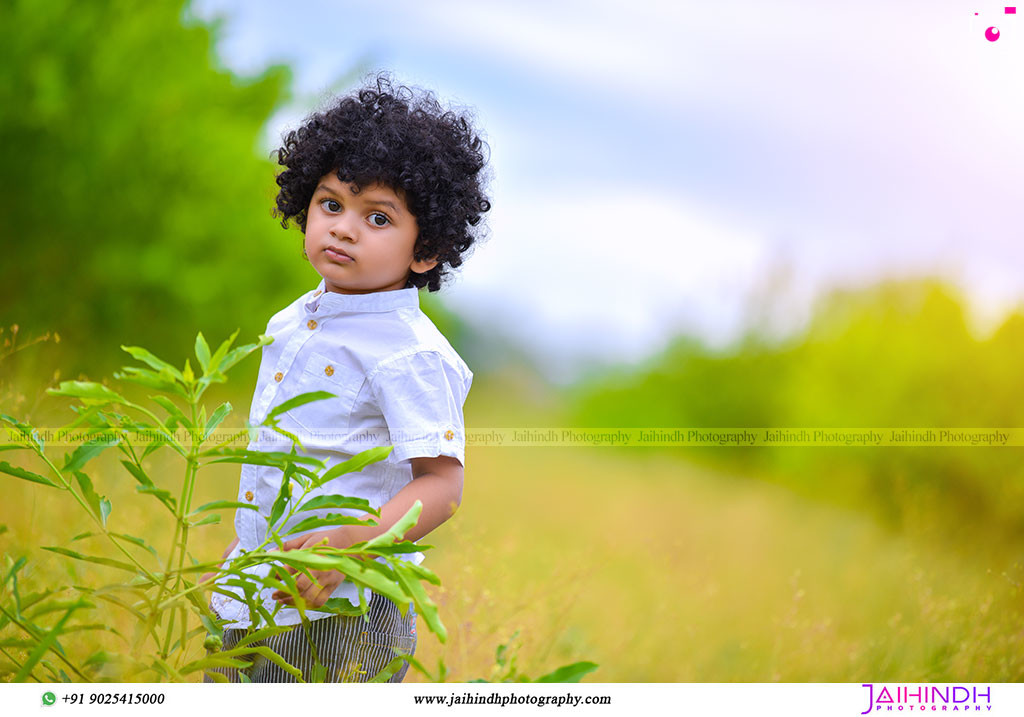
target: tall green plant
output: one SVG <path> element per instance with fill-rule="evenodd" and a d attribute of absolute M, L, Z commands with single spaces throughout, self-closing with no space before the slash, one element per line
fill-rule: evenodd
<path fill-rule="evenodd" d="M 123 669 L 119 679 L 185 681 L 193 674 L 214 667 L 245 667 L 245 657 L 259 653 L 301 680 L 302 673 L 268 648 L 251 644 L 291 627 L 274 624 L 280 606 L 269 612 L 257 598 L 262 588 L 273 587 L 291 594 L 303 620 L 306 608 L 290 572 L 272 569 L 266 577 L 257 577 L 243 569 L 264 563 L 289 566 L 309 576 L 308 569 L 338 569 L 359 587 L 368 587 L 402 605 L 412 602 L 432 632 L 443 642 L 447 633 L 421 581 L 441 584 L 430 570 L 399 558 L 402 554 L 430 548 L 401 539 L 416 522 L 422 507 L 418 501 L 398 522 L 380 536 L 345 549 L 321 546 L 285 552 L 275 551 L 289 535 L 331 525 L 375 523 L 340 514 L 314 515 L 285 528 L 297 514 L 323 508 L 356 509 L 380 517 L 364 499 L 335 495 L 305 500 L 308 493 L 334 478 L 386 458 L 391 447 L 373 448 L 328 469 L 322 461 L 299 453 L 300 439 L 278 427 L 278 416 L 301 405 L 333 396 L 323 391 L 295 396 L 272 410 L 261 424 L 291 440 L 291 451 L 264 452 L 230 447 L 241 436 L 254 438 L 260 427 L 251 426 L 212 445 L 216 429 L 233 409 L 225 402 L 209 413 L 202 397 L 212 383 L 224 383 L 231 367 L 273 339 L 261 335 L 257 343 L 232 348 L 237 332 L 212 352 L 200 332 L 194 348 L 201 374 L 196 373 L 187 359 L 181 371 L 141 347 L 121 347 L 148 367 L 127 367 L 113 377 L 155 391 L 149 408 L 100 383 L 67 380 L 48 393 L 79 401 L 72 409 L 78 416 L 56 435 L 81 437 L 82 441 L 59 461 L 51 455 L 37 427 L 0 413 L 14 442 L 0 445 L 0 451 L 29 451 L 46 469 L 41 472 L 0 460 L 0 472 L 68 495 L 92 520 L 95 528 L 71 540 L 101 535 L 117 554 L 117 558 L 88 554 L 57 545 L 42 548 L 65 558 L 115 568 L 125 579 L 101 587 L 75 586 L 76 600 L 58 600 L 53 589 L 23 596 L 17 581 L 27 559 L 9 559 L 3 573 L 0 630 L 11 627 L 21 635 L 0 641 L 0 649 L 10 662 L 14 680 L 99 680 L 104 665 L 115 662 Z M 202 582 L 196 576 L 218 566 L 217 561 L 197 562 L 187 548 L 196 528 L 220 522 L 219 509 L 253 510 L 252 504 L 221 500 L 193 507 L 194 490 L 203 468 L 225 462 L 271 466 L 282 470 L 281 486 L 269 516 L 265 540 Z M 171 550 L 163 557 L 144 538 L 118 531 L 111 520 L 114 507 L 86 469 L 94 458 L 113 446 L 123 455 L 121 466 L 136 483 L 136 492 L 152 497 L 164 517 L 174 525 Z M 125 649 L 116 655 L 100 650 L 81 662 L 65 651 L 60 638 L 76 631 L 102 628 L 111 621 L 84 622 L 82 616 L 93 616 L 101 602 L 126 611 L 135 621 L 132 638 L 119 634 Z M 224 623 L 211 611 L 204 593 L 209 588 L 228 593 L 214 582 L 225 575 L 224 585 L 240 587 L 256 628 L 234 649 L 222 651 L 217 648 Z M 158 484 L 145 470 L 143 460 L 158 450 L 172 450 L 184 465 L 178 489 Z M 332 599 L 320 611 L 362 615 L 368 608 L 364 601 L 357 609 L 345 600 Z M 206 656 L 190 660 L 197 639 L 208 648 Z M 43 626 L 37 618 L 56 612 L 61 616 L 53 626 Z M 13 655 L 18 648 L 28 653 L 22 660 Z M 295 499 L 293 485 L 302 491 Z M 313 672 L 322 679 L 324 669 Z"/>

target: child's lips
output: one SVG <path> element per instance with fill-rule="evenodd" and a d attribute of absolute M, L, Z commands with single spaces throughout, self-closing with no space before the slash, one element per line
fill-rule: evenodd
<path fill-rule="evenodd" d="M 325 251 L 329 258 L 340 263 L 350 263 L 354 261 L 354 259 L 339 249 L 335 249 L 329 246 Z"/>

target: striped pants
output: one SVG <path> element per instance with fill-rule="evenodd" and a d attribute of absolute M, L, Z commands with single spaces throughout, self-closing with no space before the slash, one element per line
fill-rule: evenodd
<path fill-rule="evenodd" d="M 311 621 L 305 630 L 301 624 L 287 631 L 249 644 L 268 647 L 302 672 L 306 682 L 313 681 L 314 658 L 310 643 L 314 646 L 319 660 L 326 668 L 325 682 L 365 682 L 377 674 L 399 653 L 413 656 L 416 646 L 416 614 L 411 604 L 404 618 L 392 600 L 373 592 L 368 613 L 362 616 L 336 615 Z M 297 682 L 295 677 L 261 655 L 253 653 L 242 658 L 253 663 L 247 668 L 216 667 L 206 671 L 224 674 L 230 682 L 241 682 L 240 672 L 252 682 Z M 224 633 L 222 650 L 232 649 L 246 633 L 246 629 L 227 629 Z M 406 662 L 387 682 L 398 683 L 404 679 L 409 666 Z M 210 676 L 204 675 L 204 682 L 215 682 Z"/>

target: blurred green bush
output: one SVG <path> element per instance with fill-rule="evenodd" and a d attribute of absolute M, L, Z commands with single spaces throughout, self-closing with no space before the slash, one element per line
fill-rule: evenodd
<path fill-rule="evenodd" d="M 272 216 L 275 163 L 258 153 L 259 136 L 271 113 L 288 99 L 291 74 L 286 66 L 272 66 L 257 77 L 245 79 L 215 67 L 214 44 L 218 29 L 186 20 L 187 3 L 115 1 L 83 4 L 59 0 L 41 5 L 27 1 L 0 3 L 0 136 L 7 159 L 0 169 L 4 259 L 0 266 L 0 325 L 20 324 L 26 332 L 58 331 L 64 340 L 64 375 L 113 368 L 88 347 L 147 344 L 159 353 L 174 354 L 199 327 L 211 335 L 261 332 L 270 316 L 316 278 L 301 257 L 300 233 L 284 231 Z"/>
<path fill-rule="evenodd" d="M 959 293 L 936 279 L 886 281 L 865 290 L 837 290 L 819 303 L 807 328 L 799 335 L 772 343 L 751 331 L 730 349 L 715 352 L 685 336 L 638 369 L 619 369 L 591 377 L 573 388 L 572 415 L 579 426 L 664 427 L 823 427 L 844 428 L 1011 427 L 1024 425 L 1024 373 L 1020 369 L 1024 346 L 1024 314 L 1012 313 L 991 336 L 981 341 L 970 334 Z M 810 447 L 668 448 L 663 450 L 748 476 L 774 481 L 805 494 L 867 511 L 888 527 L 938 540 L 1024 543 L 1024 466 L 1020 447 Z"/>

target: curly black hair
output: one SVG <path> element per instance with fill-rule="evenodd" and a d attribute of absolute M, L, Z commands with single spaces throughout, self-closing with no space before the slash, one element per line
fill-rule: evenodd
<path fill-rule="evenodd" d="M 308 115 L 299 129 L 285 133 L 282 147 L 275 151 L 278 163 L 286 168 L 275 177 L 279 187 L 274 214 L 286 229 L 291 218 L 305 234 L 308 207 L 320 178 L 334 169 L 340 181 L 354 184 L 354 190 L 379 183 L 402 195 L 420 228 L 414 250 L 415 260 L 438 259 L 438 265 L 424 273 L 411 272 L 406 286 L 438 291 L 447 275 L 446 267 L 458 268 L 473 243 L 482 238 L 481 216 L 492 208 L 485 190 L 488 146 L 471 126 L 469 114 L 443 109 L 430 90 L 418 95 L 404 84 L 394 89 L 389 73 L 383 70 L 359 88 L 335 101 L 328 109 Z"/>

